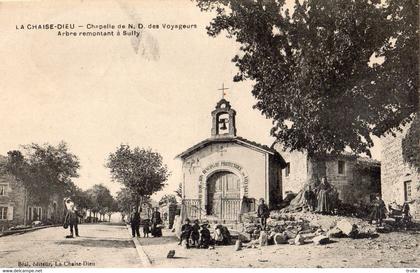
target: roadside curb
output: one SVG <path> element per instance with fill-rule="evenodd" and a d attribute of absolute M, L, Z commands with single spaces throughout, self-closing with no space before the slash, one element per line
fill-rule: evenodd
<path fill-rule="evenodd" d="M 152 267 L 152 263 L 150 259 L 144 250 L 137 237 L 132 238 L 132 239 L 135 245 L 136 250 L 141 260 L 142 264 L 146 267 Z M 129 235 L 132 236 L 131 231 L 131 227 L 128 225 L 126 225 Z"/>
<path fill-rule="evenodd" d="M 2 233 L 0 233 L 0 237 L 2 237 L 17 234 L 22 234 L 38 230 L 53 227 L 57 227 L 62 225 L 46 225 L 48 226 L 43 226 L 31 228 L 18 230 L 12 230 L 6 231 Z"/>

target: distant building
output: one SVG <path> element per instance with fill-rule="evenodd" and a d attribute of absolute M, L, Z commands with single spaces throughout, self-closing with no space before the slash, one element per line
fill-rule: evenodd
<path fill-rule="evenodd" d="M 273 206 L 281 197 L 280 170 L 285 167 L 285 162 L 276 150 L 238 136 L 235 122 L 236 112 L 227 100 L 221 98 L 212 113 L 212 122 L 211 137 L 202 141 L 186 150 L 177 156 L 182 162 L 183 179 L 182 183 L 183 195 L 183 204 L 185 205 L 187 217 L 194 219 L 201 218 L 210 218 L 225 221 L 239 221 L 241 212 L 254 211 L 259 198 L 264 198 L 268 205 Z"/>
<path fill-rule="evenodd" d="M 417 169 L 409 164 L 404 159 L 403 153 L 404 145 L 413 145 L 408 149 L 415 149 L 420 150 L 420 143 L 413 143 L 409 140 L 406 139 L 407 133 L 412 123 L 405 125 L 402 132 L 397 132 L 395 137 L 391 135 L 387 135 L 381 139 L 382 141 L 382 172 L 381 176 L 382 186 L 382 193 L 383 199 L 387 205 L 388 204 L 395 201 L 397 204 L 402 205 L 405 201 L 409 201 L 411 213 L 416 219 L 420 219 L 420 193 L 419 189 L 420 183 L 420 174 Z M 419 130 L 417 127 L 417 138 L 414 138 L 412 141 L 419 141 L 418 134 Z"/>
<path fill-rule="evenodd" d="M 63 197 L 58 194 L 53 194 L 45 204 L 38 204 L 32 201 L 30 196 L 21 182 L 17 181 L 13 176 L 4 172 L 4 170 L 0 172 L 0 232 L 8 229 L 11 227 L 19 225 L 29 225 L 34 221 L 40 221 L 44 223 L 61 223 L 64 211 Z M 4 164 L 8 158 L 0 156 L 0 164 Z"/>
<path fill-rule="evenodd" d="M 340 200 L 344 203 L 353 204 L 361 202 L 369 203 L 373 195 L 381 192 L 380 175 L 381 169 L 381 165 L 379 161 L 363 157 L 358 157 L 346 153 L 339 156 L 328 156 L 325 158 L 310 158 L 306 152 L 291 151 L 284 151 L 282 144 L 275 142 L 273 146 L 282 156 L 286 162 L 286 167 L 282 172 L 281 176 L 282 192 L 284 198 L 288 192 L 297 193 L 304 188 L 304 184 L 310 181 L 314 181 L 325 176 L 330 184 L 332 184 L 338 191 Z"/>

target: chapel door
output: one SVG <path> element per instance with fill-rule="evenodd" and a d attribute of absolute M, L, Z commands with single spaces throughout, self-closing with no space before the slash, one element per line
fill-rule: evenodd
<path fill-rule="evenodd" d="M 239 177 L 234 174 L 230 172 L 223 171 L 214 174 L 208 179 L 208 183 L 207 187 L 208 197 L 207 214 L 212 215 L 224 220 L 237 220 L 239 216 L 240 210 L 240 181 Z"/>

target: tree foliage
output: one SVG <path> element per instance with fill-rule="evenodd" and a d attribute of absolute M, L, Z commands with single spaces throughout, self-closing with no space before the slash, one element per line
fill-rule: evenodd
<path fill-rule="evenodd" d="M 57 192 L 68 193 L 74 185 L 71 179 L 78 176 L 79 162 L 77 157 L 73 154 L 69 152 L 66 143 L 62 142 L 57 147 L 47 144 L 42 145 L 36 144 L 32 144 L 23 146 L 24 154 L 19 150 L 9 151 L 8 155 L 7 170 L 23 183 L 25 187 L 28 191 L 31 197 L 35 202 L 44 203 L 48 202 L 51 194 Z"/>
<path fill-rule="evenodd" d="M 229 37 L 234 37 L 241 46 L 240 54 L 234 56 L 233 61 L 239 69 L 234 81 L 250 80 L 254 82 L 252 93 L 257 100 L 255 107 L 273 121 L 272 135 L 282 142 L 286 148 L 293 150 L 305 150 L 312 154 L 340 153 L 348 146 L 355 153 L 370 153 L 369 149 L 373 146 L 372 135 L 379 136 L 396 129 L 408 122 L 418 107 L 418 2 L 414 0 L 389 0 L 384 3 L 377 0 L 338 0 L 334 1 L 316 0 L 297 0 L 292 10 L 286 9 L 284 0 L 216 0 L 196 0 L 203 11 L 214 11 L 216 15 L 207 29 L 210 36 L 217 36 L 224 30 Z"/>
<path fill-rule="evenodd" d="M 175 195 L 169 194 L 170 195 L 166 195 L 162 196 L 162 197 L 159 202 L 159 205 L 173 204 L 177 204 L 177 200 Z"/>
<path fill-rule="evenodd" d="M 178 186 L 178 188 L 174 191 L 177 197 L 182 198 L 182 183 L 179 183 Z"/>
<path fill-rule="evenodd" d="M 166 165 L 162 161 L 162 157 L 159 153 L 137 147 L 131 149 L 129 145 L 120 145 L 115 152 L 110 154 L 106 165 L 110 170 L 113 180 L 122 183 L 126 189 L 133 193 L 137 200 L 137 205 L 139 205 L 140 197 L 148 197 L 154 193 L 162 189 L 169 176 L 169 172 Z"/>

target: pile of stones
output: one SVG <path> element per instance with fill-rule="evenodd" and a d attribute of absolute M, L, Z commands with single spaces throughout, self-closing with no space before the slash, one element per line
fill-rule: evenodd
<path fill-rule="evenodd" d="M 305 215 L 303 218 L 298 215 L 283 213 L 272 213 L 267 221 L 267 225 L 265 230 L 262 229 L 258 218 L 254 215 L 247 215 L 243 218 L 244 224 L 244 228 L 242 234 L 247 234 L 241 238 L 242 246 L 252 248 L 260 247 L 272 244 L 280 244 L 301 245 L 311 243 L 317 245 L 321 245 L 330 243 L 332 238 L 340 238 L 344 237 L 351 238 L 357 238 L 361 230 L 352 218 L 316 215 Z M 371 234 L 375 230 L 371 228 L 368 232 Z M 327 217 L 327 220 L 323 222 L 323 218 Z M 363 229 L 363 232 L 367 231 Z"/>

